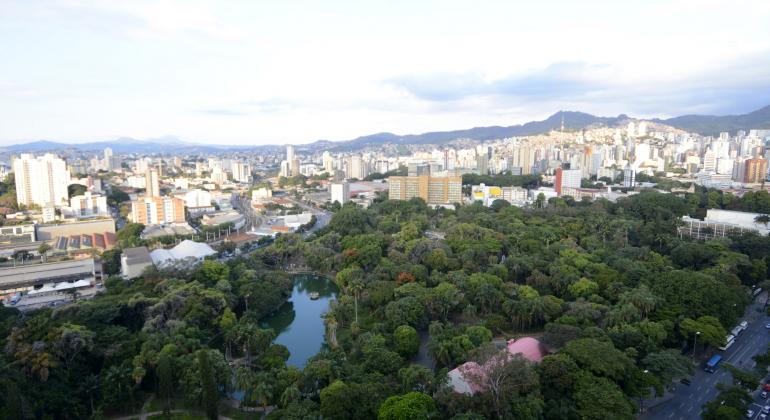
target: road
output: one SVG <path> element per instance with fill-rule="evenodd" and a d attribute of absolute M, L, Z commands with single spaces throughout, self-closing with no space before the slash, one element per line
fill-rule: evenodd
<path fill-rule="evenodd" d="M 639 418 L 653 420 L 681 420 L 697 418 L 701 417 L 702 406 L 716 397 L 719 392 L 716 388 L 716 383 L 732 384 L 731 374 L 723 368 L 718 368 L 714 374 L 703 371 L 702 364 L 698 364 L 689 386 L 678 383 L 672 397 L 657 404 L 653 401 L 645 401 L 644 406 L 653 405 Z M 723 356 L 722 363 L 729 363 L 739 368 L 751 370 L 756 365 L 752 358 L 756 354 L 764 353 L 770 344 L 770 331 L 764 327 L 770 320 L 763 309 L 765 295 L 761 294 L 747 310 L 743 319 L 749 321 L 749 326 L 729 349 L 723 352 L 717 352 Z M 752 418 L 759 418 L 761 407 L 770 403 L 759 398 L 760 390 L 758 389 L 751 394 L 755 397 L 755 403 L 751 408 L 755 413 Z"/>
<path fill-rule="evenodd" d="M 305 236 L 308 236 L 316 231 L 321 229 L 327 225 L 331 219 L 332 213 L 328 212 L 328 211 L 311 206 L 301 201 L 287 196 L 285 199 L 291 202 L 316 216 L 316 223 L 311 229 L 306 232 Z"/>

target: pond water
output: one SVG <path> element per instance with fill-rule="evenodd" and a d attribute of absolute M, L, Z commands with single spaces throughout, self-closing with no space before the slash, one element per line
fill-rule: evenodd
<path fill-rule="evenodd" d="M 286 346 L 291 354 L 286 364 L 302 369 L 310 358 L 318 353 L 325 344 L 325 328 L 324 321 L 321 316 L 328 310 L 330 300 L 335 299 L 339 290 L 332 281 L 324 277 L 312 275 L 297 275 L 294 279 L 294 286 L 291 297 L 273 314 L 263 321 L 263 327 L 271 328 L 276 332 L 277 336 L 275 343 Z M 314 292 L 319 293 L 319 298 L 315 300 L 310 298 L 310 294 Z"/>

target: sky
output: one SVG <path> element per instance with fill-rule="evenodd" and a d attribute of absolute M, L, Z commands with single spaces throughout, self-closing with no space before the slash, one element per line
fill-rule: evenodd
<path fill-rule="evenodd" d="M 562 109 L 611 116 L 623 113 L 642 118 L 690 114 L 732 114 L 749 112 L 770 103 L 770 0 L 523 1 L 277 0 L 180 1 L 0 0 L 0 146 L 43 139 L 68 142 L 102 141 L 122 137 L 149 139 L 172 136 L 189 142 L 244 145 L 306 143 L 320 139 L 344 140 L 379 132 L 406 134 L 494 125 L 511 125 L 544 118 Z"/>

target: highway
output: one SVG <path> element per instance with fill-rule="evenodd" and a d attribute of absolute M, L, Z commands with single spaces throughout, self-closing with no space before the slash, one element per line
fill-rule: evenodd
<path fill-rule="evenodd" d="M 696 367 L 689 386 L 678 382 L 672 396 L 670 394 L 664 397 L 665 401 L 648 400 L 644 402 L 646 411 L 638 418 L 653 420 L 681 420 L 699 418 L 704 404 L 716 398 L 719 392 L 716 387 L 716 383 L 732 384 L 731 374 L 723 368 L 718 368 L 713 374 L 703 371 L 703 364 L 699 363 Z M 720 354 L 724 357 L 721 363 L 729 363 L 739 368 L 753 370 L 755 363 L 751 358 L 757 354 L 764 353 L 770 344 L 770 331 L 764 327 L 770 320 L 763 309 L 766 295 L 762 294 L 749 306 L 743 319 L 750 323 L 747 328 L 730 348 L 723 352 L 719 351 L 714 354 Z M 753 420 L 759 418 L 762 406 L 770 404 L 759 397 L 760 390 L 756 389 L 752 394 L 755 398 L 755 403 L 750 407 L 754 412 Z"/>

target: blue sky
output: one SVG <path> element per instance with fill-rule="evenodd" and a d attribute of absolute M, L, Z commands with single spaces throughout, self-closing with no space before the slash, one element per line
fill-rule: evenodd
<path fill-rule="evenodd" d="M 268 144 L 305 143 L 320 139 L 340 140 L 383 131 L 403 134 L 491 125 L 510 125 L 543 118 L 559 110 L 578 110 L 603 115 L 670 116 L 688 113 L 744 113 L 770 103 L 770 1 L 712 0 L 624 1 L 331 1 L 97 1 L 79 0 L 0 1 L 0 145 L 43 139 L 73 142 L 102 140 L 125 136 L 143 139 L 174 136 L 187 141 L 226 144 Z"/>

